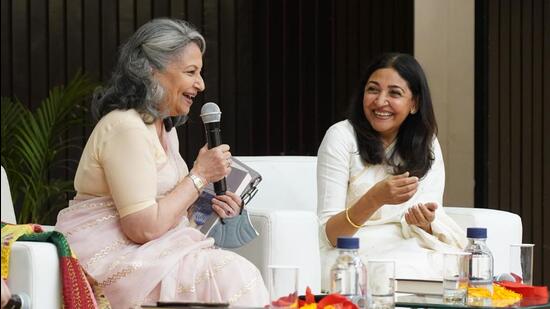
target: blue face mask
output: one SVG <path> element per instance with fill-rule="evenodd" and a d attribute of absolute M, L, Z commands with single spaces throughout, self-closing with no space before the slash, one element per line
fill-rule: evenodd
<path fill-rule="evenodd" d="M 230 249 L 234 248 L 238 248 L 248 243 L 258 236 L 259 234 L 252 225 L 247 210 L 243 209 L 241 215 L 223 219 L 223 224 L 220 220 L 213 226 L 208 236 L 214 238 L 216 245 L 222 248 L 226 248 Z"/>

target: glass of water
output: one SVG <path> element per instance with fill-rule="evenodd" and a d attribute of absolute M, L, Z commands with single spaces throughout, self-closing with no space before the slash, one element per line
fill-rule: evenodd
<path fill-rule="evenodd" d="M 269 273 L 269 280 L 270 308 L 276 308 L 280 309 L 285 308 L 298 308 L 298 291 L 299 269 L 297 266 L 283 265 L 268 265 Z"/>
<path fill-rule="evenodd" d="M 510 272 L 511 274 L 521 278 L 521 283 L 528 285 L 532 285 L 533 265 L 533 258 L 534 244 L 511 244 L 510 247 Z"/>
<path fill-rule="evenodd" d="M 443 299 L 444 303 L 453 304 L 465 304 L 467 294 L 467 290 L 469 281 L 468 276 L 468 270 L 471 253 L 467 252 L 455 252 L 451 253 L 444 253 L 443 258 Z"/>
<path fill-rule="evenodd" d="M 391 260 L 367 260 L 367 282 L 368 308 L 375 309 L 390 309 L 395 307 L 395 261 Z"/>

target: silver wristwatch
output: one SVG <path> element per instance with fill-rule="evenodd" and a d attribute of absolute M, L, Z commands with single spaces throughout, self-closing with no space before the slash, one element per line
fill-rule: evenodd
<path fill-rule="evenodd" d="M 194 173 L 189 172 L 188 176 L 189 176 L 193 183 L 195 187 L 199 193 L 200 194 L 202 190 L 206 185 L 207 184 L 202 178 L 198 176 L 193 174 Z"/>

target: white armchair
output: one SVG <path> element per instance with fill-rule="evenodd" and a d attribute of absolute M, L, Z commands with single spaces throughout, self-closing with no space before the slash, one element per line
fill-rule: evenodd
<path fill-rule="evenodd" d="M 267 265 L 272 264 L 291 264 L 300 267 L 299 293 L 303 293 L 306 286 L 310 286 L 315 294 L 320 292 L 321 270 L 318 243 L 318 225 L 316 209 L 316 157 L 308 156 L 254 156 L 236 158 L 258 171 L 263 177 L 257 194 L 247 206 L 253 223 L 260 233 L 259 237 L 236 251 L 252 261 L 260 270 L 266 281 L 268 272 Z M 497 210 L 454 207 L 445 207 L 446 212 L 462 227 L 488 227 L 488 245 L 495 257 L 495 275 L 504 272 L 508 269 L 509 245 L 513 243 L 521 243 L 522 235 L 522 226 L 520 217 L 515 214 Z"/>
<path fill-rule="evenodd" d="M 33 242 L 18 241 L 13 244 L 10 256 L 9 275 L 7 284 L 12 294 L 27 294 L 30 299 L 32 309 L 56 309 L 61 308 L 62 304 L 61 287 L 61 281 L 59 259 L 56 248 L 53 244 Z M 8 180 L 3 166 L 1 169 L 1 221 L 14 224 L 16 223 Z"/>

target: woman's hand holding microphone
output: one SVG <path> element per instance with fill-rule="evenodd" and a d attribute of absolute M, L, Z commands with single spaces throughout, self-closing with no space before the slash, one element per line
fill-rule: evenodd
<path fill-rule="evenodd" d="M 228 175 L 231 171 L 231 157 L 230 148 L 226 143 L 213 148 L 208 149 L 206 145 L 201 148 L 193 167 L 191 173 L 201 178 L 208 183 L 213 183 L 220 180 Z M 212 206 L 215 212 L 222 218 L 227 218 L 239 215 L 242 202 L 241 198 L 233 192 L 227 191 L 225 195 L 219 195 L 212 199 Z"/>

